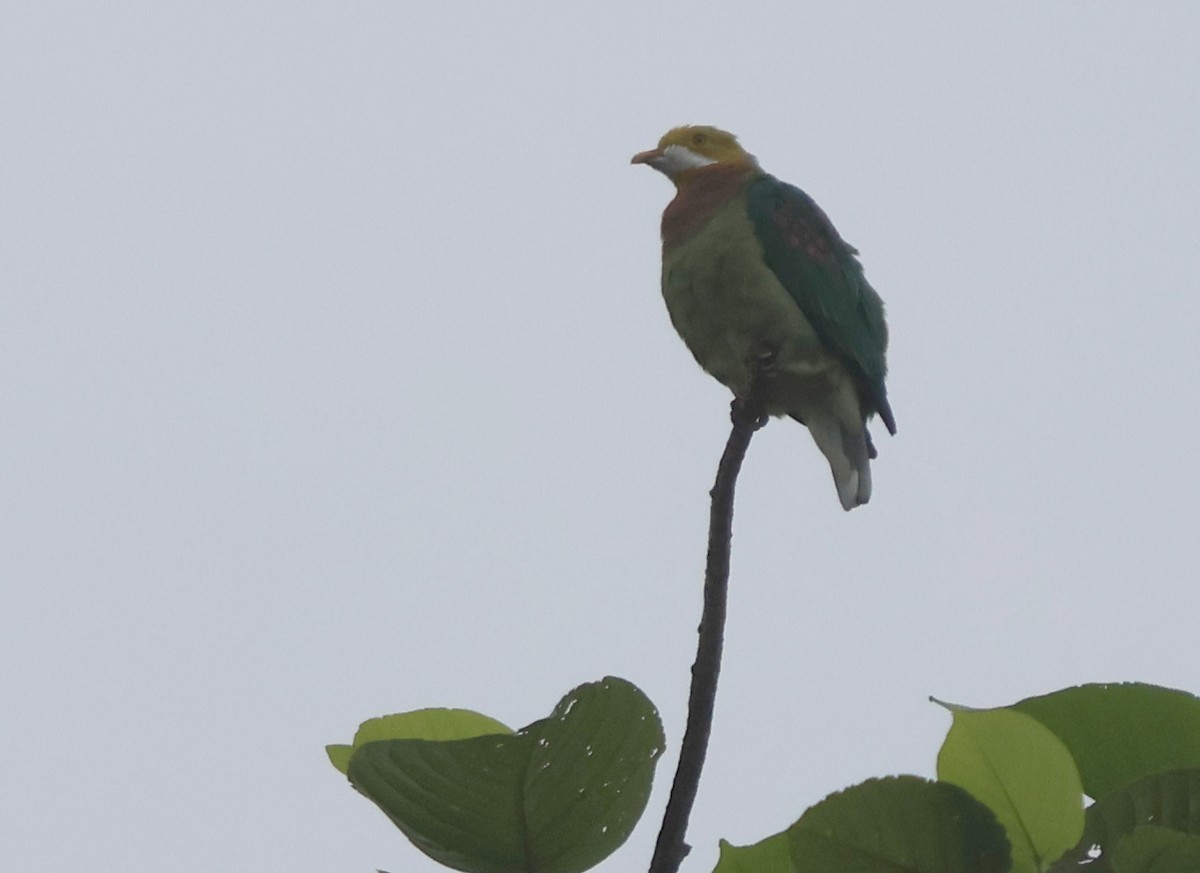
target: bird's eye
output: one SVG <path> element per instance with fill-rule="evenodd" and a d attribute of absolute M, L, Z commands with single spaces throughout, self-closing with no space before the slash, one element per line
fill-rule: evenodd
<path fill-rule="evenodd" d="M 698 145 L 703 145 L 707 140 L 707 135 L 703 133 L 695 133 L 692 138 L 693 144 Z"/>

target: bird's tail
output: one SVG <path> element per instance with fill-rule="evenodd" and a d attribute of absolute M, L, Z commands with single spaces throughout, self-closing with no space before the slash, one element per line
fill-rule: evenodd
<path fill-rule="evenodd" d="M 817 445 L 829 463 L 842 508 L 848 511 L 869 501 L 871 494 L 871 476 L 870 465 L 871 447 L 866 428 L 860 425 L 852 429 L 843 428 L 834 417 L 817 416 L 810 413 L 806 417 L 805 421 Z"/>

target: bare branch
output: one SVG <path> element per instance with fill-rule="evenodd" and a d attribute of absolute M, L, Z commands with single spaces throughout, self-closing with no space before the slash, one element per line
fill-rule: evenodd
<path fill-rule="evenodd" d="M 729 573 L 734 493 L 736 480 L 753 434 L 767 422 L 761 400 L 762 370 L 769 362 L 765 359 L 756 365 L 751 393 L 747 399 L 734 399 L 731 408 L 732 429 L 719 465 L 711 497 L 711 507 L 703 606 L 696 659 L 693 665 L 686 726 L 673 785 L 649 870 L 653 873 L 676 873 L 691 847 L 685 841 L 688 822 L 697 792 L 710 734 L 723 645 Z"/>

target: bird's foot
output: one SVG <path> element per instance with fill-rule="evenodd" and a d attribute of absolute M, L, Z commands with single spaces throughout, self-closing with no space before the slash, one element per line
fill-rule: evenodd
<path fill-rule="evenodd" d="M 773 349 L 763 349 L 751 354 L 746 361 L 750 377 L 748 390 L 744 396 L 735 396 L 731 406 L 731 419 L 734 425 L 746 425 L 757 431 L 770 420 L 763 406 L 768 384 L 779 373 L 777 352 Z"/>
<path fill-rule="evenodd" d="M 731 403 L 730 415 L 731 421 L 735 426 L 747 426 L 756 431 L 766 425 L 769 420 L 769 416 L 763 409 L 760 400 L 752 395 L 750 399 L 735 397 Z"/>

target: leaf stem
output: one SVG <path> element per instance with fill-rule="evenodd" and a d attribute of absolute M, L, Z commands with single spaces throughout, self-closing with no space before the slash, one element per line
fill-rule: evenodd
<path fill-rule="evenodd" d="M 723 453 L 712 490 L 703 612 L 698 630 L 697 656 L 693 665 L 686 726 L 676 772 L 649 871 L 653 873 L 676 873 L 691 848 L 685 841 L 688 822 L 697 792 L 710 734 L 722 652 L 728 588 L 734 493 L 736 481 L 753 434 L 767 423 L 761 398 L 763 360 L 754 370 L 751 390 L 747 399 L 734 398 L 731 408 L 732 429 Z"/>

